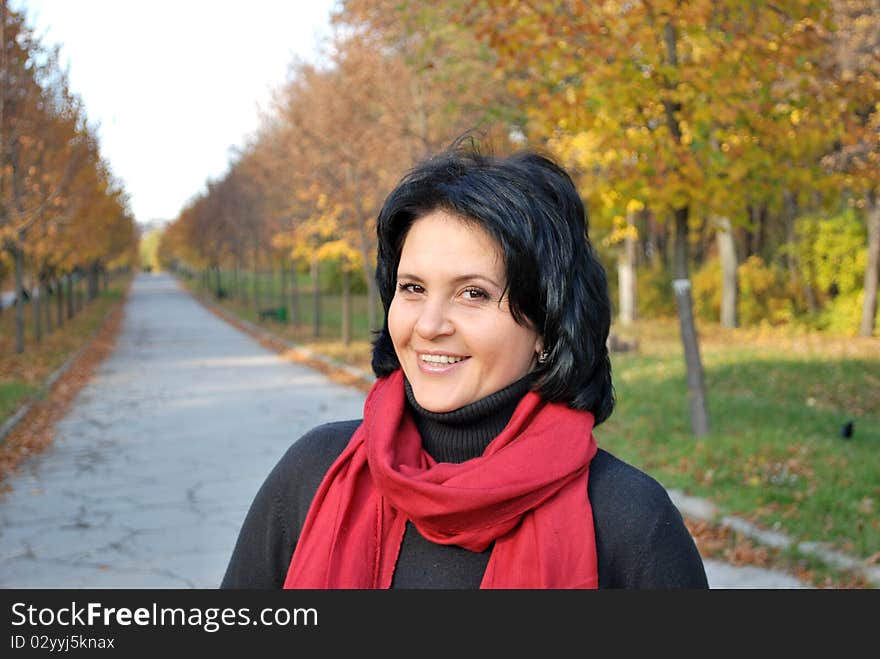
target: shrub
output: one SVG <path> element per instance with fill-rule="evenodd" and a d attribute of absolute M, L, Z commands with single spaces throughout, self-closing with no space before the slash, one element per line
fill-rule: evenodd
<path fill-rule="evenodd" d="M 857 292 L 862 288 L 866 262 L 866 230 L 853 209 L 848 208 L 830 217 L 806 216 L 799 218 L 795 225 L 797 241 L 793 249 L 797 255 L 804 278 L 823 296 L 833 297 Z"/>
<path fill-rule="evenodd" d="M 707 260 L 702 267 L 691 276 L 693 302 L 695 315 L 704 320 L 717 322 L 720 317 L 721 295 L 721 271 L 719 259 L 713 257 Z"/>
<path fill-rule="evenodd" d="M 831 333 L 849 336 L 857 336 L 860 328 L 862 315 L 862 308 L 864 297 L 864 289 L 839 295 L 829 302 L 822 310 L 816 322 L 817 328 Z M 874 325 L 874 335 L 877 336 L 880 331 L 880 308 L 879 306 Z"/>
<path fill-rule="evenodd" d="M 320 274 L 322 290 L 326 292 L 341 293 L 343 288 L 342 265 L 340 259 L 326 259 L 321 262 L 321 269 Z M 352 294 L 366 294 L 367 286 L 362 268 L 357 268 L 351 271 L 350 280 L 351 290 Z"/>
<path fill-rule="evenodd" d="M 677 313 L 672 287 L 672 276 L 670 272 L 657 267 L 639 268 L 637 274 L 638 315 L 642 318 L 674 317 Z"/>
<path fill-rule="evenodd" d="M 763 323 L 778 325 L 790 322 L 804 310 L 803 294 L 789 279 L 786 272 L 775 264 L 766 264 L 760 256 L 752 255 L 737 268 L 738 289 L 737 306 L 738 324 L 743 327 Z M 692 277 L 692 291 L 696 315 L 703 319 L 717 322 L 720 316 L 721 296 L 721 268 L 718 258 L 710 258 Z"/>
<path fill-rule="evenodd" d="M 766 322 L 772 325 L 778 325 L 790 322 L 803 312 L 805 308 L 803 292 L 791 279 L 784 269 L 775 264 L 766 264 L 760 256 L 752 255 L 737 268 L 739 291 L 737 311 L 739 322 L 742 326 L 754 325 Z"/>

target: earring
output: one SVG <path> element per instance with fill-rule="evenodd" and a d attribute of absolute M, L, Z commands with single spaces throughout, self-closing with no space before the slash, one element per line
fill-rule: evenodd
<path fill-rule="evenodd" d="M 540 364 L 546 363 L 549 358 L 549 351 L 545 349 L 540 354 L 537 359 L 537 362 Z"/>

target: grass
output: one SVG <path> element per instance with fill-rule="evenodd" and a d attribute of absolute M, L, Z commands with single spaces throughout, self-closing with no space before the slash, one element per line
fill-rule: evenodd
<path fill-rule="evenodd" d="M 4 420 L 14 414 L 24 401 L 38 392 L 39 388 L 33 385 L 19 381 L 12 381 L 8 382 L 0 382 L 0 420 Z"/>
<path fill-rule="evenodd" d="M 100 327 L 109 311 L 126 292 L 130 278 L 121 277 L 112 281 L 106 290 L 102 292 L 92 301 L 83 305 L 82 309 L 60 327 L 56 327 L 39 342 L 34 339 L 32 310 L 29 303 L 25 310 L 24 353 L 15 352 L 15 308 L 5 308 L 0 315 L 0 424 L 10 417 L 24 404 L 40 395 L 43 385 L 49 377 L 92 338 Z M 55 302 L 51 299 L 53 326 L 55 322 Z"/>
<path fill-rule="evenodd" d="M 642 333 L 639 353 L 614 354 L 612 360 L 618 404 L 613 416 L 595 431 L 600 445 L 644 469 L 668 486 L 714 501 L 722 512 L 741 516 L 765 528 L 783 531 L 798 540 L 820 541 L 862 559 L 880 558 L 880 397 L 880 342 L 876 339 L 844 339 L 811 334 L 726 330 L 711 325 L 700 329 L 711 433 L 697 440 L 690 431 L 684 363 L 674 322 L 653 321 L 634 330 Z M 841 426 L 851 420 L 855 430 L 850 440 L 841 437 Z"/>

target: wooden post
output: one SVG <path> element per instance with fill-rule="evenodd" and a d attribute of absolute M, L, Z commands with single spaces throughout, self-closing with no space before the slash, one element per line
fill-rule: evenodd
<path fill-rule="evenodd" d="M 689 279 L 675 279 L 672 283 L 677 304 L 686 363 L 692 430 L 695 436 L 703 436 L 709 433 L 709 426 L 705 395 L 705 388 L 704 375 L 700 357 L 698 340 L 692 312 L 691 285 Z"/>

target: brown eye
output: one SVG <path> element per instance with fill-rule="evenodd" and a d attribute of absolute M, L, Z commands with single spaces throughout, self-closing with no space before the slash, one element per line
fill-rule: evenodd
<path fill-rule="evenodd" d="M 420 293 L 424 291 L 423 287 L 417 284 L 400 282 L 398 285 L 398 290 L 402 292 L 411 293 Z"/>
<path fill-rule="evenodd" d="M 479 288 L 472 287 L 465 289 L 462 293 L 467 300 L 476 301 L 488 299 L 487 293 Z"/>

